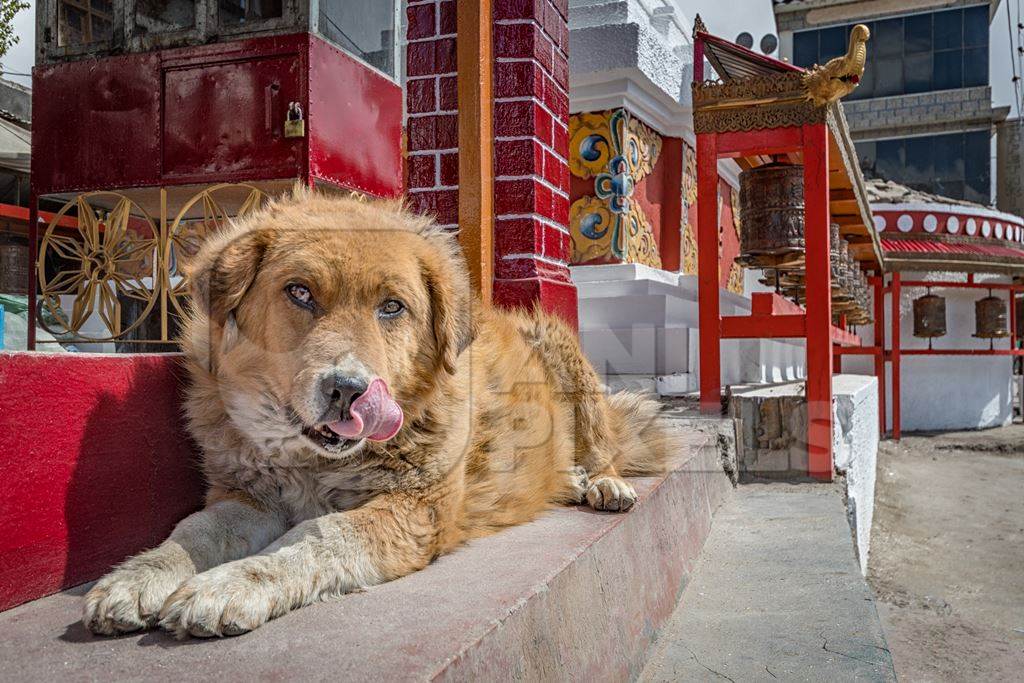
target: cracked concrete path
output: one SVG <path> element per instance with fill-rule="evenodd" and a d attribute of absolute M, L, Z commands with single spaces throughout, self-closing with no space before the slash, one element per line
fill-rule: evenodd
<path fill-rule="evenodd" d="M 768 681 L 776 679 L 795 681 L 894 681 L 895 672 L 870 589 L 860 573 L 840 491 L 827 484 L 746 484 L 719 510 L 698 566 L 672 618 L 659 635 L 640 681 Z"/>

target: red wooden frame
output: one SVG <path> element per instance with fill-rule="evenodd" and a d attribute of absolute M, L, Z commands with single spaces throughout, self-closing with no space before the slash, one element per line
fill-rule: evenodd
<path fill-rule="evenodd" d="M 891 366 L 892 396 L 892 438 L 898 442 L 901 437 L 901 356 L 1024 356 L 1024 349 L 1019 348 L 1016 332 L 1016 312 L 1015 299 L 1018 292 L 1024 292 L 1024 284 L 987 283 L 975 282 L 973 274 L 968 274 L 966 282 L 943 280 L 930 281 L 918 280 L 902 280 L 900 272 L 893 272 L 888 286 L 885 286 L 884 276 L 874 276 L 869 279 L 874 291 L 874 345 L 857 348 L 836 348 L 834 352 L 838 358 L 844 355 L 873 355 L 876 375 L 879 381 L 880 430 L 883 435 L 887 431 L 886 406 L 885 363 L 889 362 Z M 901 342 L 900 305 L 903 287 L 923 287 L 935 289 L 982 289 L 1008 292 L 1010 349 L 947 349 L 923 348 L 903 349 Z M 884 296 L 890 294 L 891 338 L 888 349 L 886 347 L 884 329 Z"/>
<path fill-rule="evenodd" d="M 832 404 L 833 344 L 860 345 L 859 337 L 832 324 L 829 227 L 828 133 L 825 123 L 804 126 L 731 133 L 701 133 L 697 135 L 698 237 L 698 268 L 700 339 L 700 394 L 702 411 L 710 413 L 721 413 L 721 340 L 731 338 L 805 338 L 807 351 L 808 473 L 814 478 L 830 482 L 833 474 L 832 431 Z M 754 294 L 751 316 L 721 316 L 719 304 L 717 185 L 717 161 L 723 157 L 746 157 L 785 152 L 802 152 L 804 161 L 806 277 L 806 310 L 772 294 Z M 701 50 L 696 50 L 698 80 L 702 77 Z"/>

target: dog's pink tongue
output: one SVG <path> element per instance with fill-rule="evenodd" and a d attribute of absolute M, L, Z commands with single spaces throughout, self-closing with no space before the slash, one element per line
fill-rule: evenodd
<path fill-rule="evenodd" d="M 328 424 L 328 428 L 339 436 L 348 439 L 366 438 L 372 441 L 385 441 L 393 437 L 403 425 L 403 414 L 400 407 L 391 396 L 385 382 L 379 378 L 372 381 L 366 391 L 354 401 L 350 407 L 351 420 L 343 420 Z"/>

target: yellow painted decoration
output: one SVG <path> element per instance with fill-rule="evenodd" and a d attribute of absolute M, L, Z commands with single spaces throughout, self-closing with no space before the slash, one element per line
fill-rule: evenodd
<path fill-rule="evenodd" d="M 660 154 L 662 143 L 660 136 L 622 109 L 601 112 L 576 114 L 570 117 L 570 170 L 577 178 L 594 179 L 594 194 L 579 198 L 570 209 L 570 230 L 573 247 L 572 262 L 632 262 L 660 267 L 661 262 L 650 221 L 639 206 L 631 199 L 637 183 L 652 172 Z"/>
<path fill-rule="evenodd" d="M 161 332 L 158 339 L 131 339 L 131 343 L 166 343 L 170 340 L 168 315 L 184 315 L 183 299 L 188 291 L 187 279 L 180 268 L 182 259 L 194 253 L 202 239 L 233 217 L 242 216 L 260 207 L 268 195 L 248 184 L 221 184 L 201 189 L 183 205 L 172 220 L 168 220 L 166 189 L 160 188 L 161 216 L 155 219 L 126 194 L 109 191 L 81 193 L 67 202 L 52 218 L 42 236 L 37 263 L 40 296 L 43 313 L 38 323 L 62 341 L 103 342 L 125 339 L 151 315 L 159 315 Z M 123 320 L 123 301 L 133 299 L 141 303 L 141 310 L 133 320 Z M 84 332 L 82 327 L 95 314 L 106 329 L 105 333 Z M 224 211 L 216 197 L 222 191 L 238 204 L 233 212 Z M 66 214 L 77 217 L 77 232 L 70 234 L 59 226 Z M 62 269 L 51 276 L 47 272 L 46 264 L 59 263 Z M 61 307 L 70 303 L 70 314 Z"/>

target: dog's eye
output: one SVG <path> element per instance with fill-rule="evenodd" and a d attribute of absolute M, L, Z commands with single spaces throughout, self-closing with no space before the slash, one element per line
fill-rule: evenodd
<path fill-rule="evenodd" d="M 406 309 L 402 302 L 395 299 L 390 299 L 381 304 L 378 310 L 379 316 L 383 318 L 391 318 L 398 315 Z"/>
<path fill-rule="evenodd" d="M 285 290 L 292 300 L 299 305 L 308 308 L 312 308 L 314 302 L 312 294 L 307 286 L 293 283 L 286 286 Z"/>

